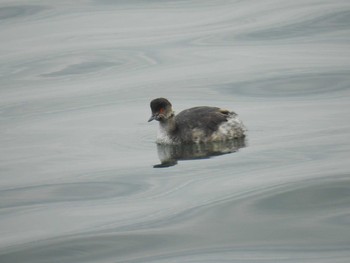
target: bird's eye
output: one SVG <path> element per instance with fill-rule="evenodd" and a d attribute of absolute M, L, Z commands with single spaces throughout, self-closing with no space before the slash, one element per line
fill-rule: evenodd
<path fill-rule="evenodd" d="M 164 112 L 164 108 L 160 108 L 159 113 L 163 114 Z"/>

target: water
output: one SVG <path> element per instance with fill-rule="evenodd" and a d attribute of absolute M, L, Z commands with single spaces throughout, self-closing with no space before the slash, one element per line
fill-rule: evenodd
<path fill-rule="evenodd" d="M 350 1 L 110 1 L 16 1 L 0 2 L 0 134 L 0 263 L 12 262 L 274 262 L 350 262 L 350 122 Z M 188 107 L 202 105 L 225 107 L 236 111 L 249 130 L 246 140 L 231 151 L 216 153 L 210 158 L 193 159 L 177 150 L 157 149 L 155 142 L 157 123 L 148 123 L 150 100 L 160 96 L 167 97 L 177 112 Z M 169 153 L 172 157 L 167 168 L 155 169 Z"/>

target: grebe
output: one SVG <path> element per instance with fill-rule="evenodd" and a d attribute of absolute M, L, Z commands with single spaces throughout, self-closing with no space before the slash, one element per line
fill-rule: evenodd
<path fill-rule="evenodd" d="M 244 137 L 246 129 L 242 122 L 234 112 L 222 108 L 203 106 L 187 109 L 176 115 L 172 109 L 171 103 L 166 98 L 158 98 L 151 101 L 150 106 L 152 111 L 152 115 L 148 122 L 155 120 L 159 121 L 159 130 L 156 143 L 161 144 L 178 144 L 201 143 L 225 141 Z"/>

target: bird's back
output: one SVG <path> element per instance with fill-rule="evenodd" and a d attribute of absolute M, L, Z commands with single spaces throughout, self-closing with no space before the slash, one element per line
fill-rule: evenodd
<path fill-rule="evenodd" d="M 175 121 L 179 128 L 184 129 L 192 129 L 197 128 L 206 130 L 208 133 L 216 130 L 217 128 L 222 122 L 227 121 L 229 111 L 221 110 L 220 108 L 214 107 L 200 106 L 202 107 L 196 107 L 184 110 L 175 116 Z"/>
<path fill-rule="evenodd" d="M 237 115 L 233 112 L 216 107 L 200 106 L 184 110 L 175 116 L 176 129 L 174 132 L 174 136 L 178 138 L 180 141 L 189 142 L 203 142 L 212 140 L 212 135 L 219 131 L 219 127 L 233 117 Z"/>

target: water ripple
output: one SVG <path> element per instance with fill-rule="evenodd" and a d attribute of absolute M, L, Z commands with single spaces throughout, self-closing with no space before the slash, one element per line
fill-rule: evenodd
<path fill-rule="evenodd" d="M 339 11 L 334 11 L 330 13 L 317 16 L 318 17 L 305 17 L 303 21 L 296 20 L 289 24 L 283 25 L 275 25 L 267 29 L 263 29 L 240 34 L 237 38 L 244 40 L 263 40 L 284 39 L 297 38 L 309 39 L 316 35 L 328 32 L 332 32 L 344 30 L 348 31 L 350 22 L 350 12 L 347 10 L 343 10 Z"/>
<path fill-rule="evenodd" d="M 80 201 L 89 201 L 108 198 L 122 197 L 126 195 L 131 195 L 141 190 L 139 185 L 127 183 L 112 183 L 95 182 L 91 183 L 83 182 L 71 183 L 47 185 L 40 185 L 29 187 L 10 189 L 5 189 L 0 191 L 0 209 L 22 206 L 41 205 L 49 203 Z"/>
<path fill-rule="evenodd" d="M 315 98 L 315 96 L 323 95 L 328 97 L 333 96 L 339 97 L 350 91 L 350 81 L 349 77 L 350 72 L 341 70 L 342 71 L 330 72 L 330 71 L 319 73 L 307 73 L 305 72 L 297 74 L 293 73 L 277 76 L 250 81 L 222 85 L 224 86 L 217 88 L 225 93 L 232 93 L 255 97 L 286 98 L 290 99 L 294 97 L 304 98 L 309 97 Z"/>
<path fill-rule="evenodd" d="M 0 23 L 4 21 L 5 20 L 11 20 L 15 18 L 19 19 L 23 19 L 25 17 L 31 16 L 36 14 L 44 10 L 48 9 L 48 7 L 47 6 L 35 5 L 20 5 L 16 6 L 8 6 L 0 7 Z"/>
<path fill-rule="evenodd" d="M 309 213 L 317 213 L 317 211 L 322 211 L 327 214 L 331 214 L 332 210 L 346 209 L 350 203 L 350 181 L 345 180 L 337 181 L 338 180 L 333 181 L 325 180 L 327 181 L 315 183 L 309 185 L 304 181 L 302 186 L 292 186 L 283 191 L 276 189 L 273 192 L 273 196 L 262 198 L 256 204 L 257 209 L 269 214 L 274 213 L 292 214 L 295 215 Z"/>
<path fill-rule="evenodd" d="M 56 77 L 68 75 L 83 74 L 85 74 L 98 71 L 102 69 L 114 66 L 117 64 L 110 62 L 100 62 L 96 61 L 92 62 L 83 62 L 76 64 L 66 66 L 64 69 L 54 72 L 40 75 L 46 77 Z"/>
<path fill-rule="evenodd" d="M 89 55 L 85 54 L 68 54 L 67 56 L 58 58 L 54 57 L 48 60 L 40 60 L 40 66 L 47 71 L 47 69 L 59 66 L 58 62 L 63 62 L 69 63 L 68 65 L 62 64 L 63 68 L 39 75 L 45 77 L 62 77 L 72 75 L 93 73 L 102 70 L 111 69 L 117 74 L 124 72 L 129 72 L 139 70 L 143 68 L 151 66 L 157 63 L 150 55 L 145 52 L 137 51 L 135 52 L 131 51 L 121 52 L 118 50 L 112 52 L 113 55 L 107 59 L 104 54 L 96 54 L 96 58 L 89 58 Z M 77 63 L 69 61 L 75 61 L 74 60 L 81 61 Z M 33 64 L 33 60 L 29 63 Z"/>

